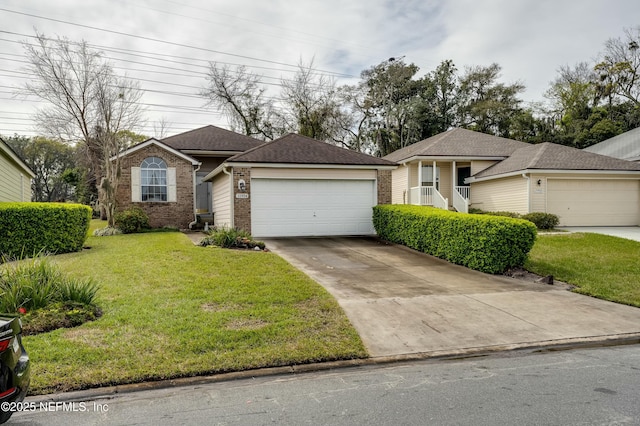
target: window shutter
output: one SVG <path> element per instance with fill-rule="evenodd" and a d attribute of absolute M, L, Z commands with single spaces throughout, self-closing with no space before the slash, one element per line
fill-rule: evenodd
<path fill-rule="evenodd" d="M 176 183 L 176 167 L 168 167 L 167 170 L 167 202 L 177 202 Z"/>
<path fill-rule="evenodd" d="M 131 167 L 131 198 L 132 202 L 141 202 L 141 167 Z"/>

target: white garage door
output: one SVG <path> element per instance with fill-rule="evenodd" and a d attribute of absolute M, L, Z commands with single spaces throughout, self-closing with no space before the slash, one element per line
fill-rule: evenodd
<path fill-rule="evenodd" d="M 319 180 L 281 179 L 251 179 L 251 218 L 252 234 L 257 237 L 353 235 L 366 235 L 375 234 L 372 222 L 372 207 L 376 204 L 375 195 L 375 180 Z"/>
<path fill-rule="evenodd" d="M 547 211 L 559 216 L 561 225 L 566 226 L 634 226 L 639 224 L 640 218 L 640 185 L 638 181 L 628 180 L 609 180 L 549 179 L 547 191 Z"/>

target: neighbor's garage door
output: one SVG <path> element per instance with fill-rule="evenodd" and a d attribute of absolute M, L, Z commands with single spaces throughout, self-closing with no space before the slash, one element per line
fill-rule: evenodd
<path fill-rule="evenodd" d="M 629 180 L 549 179 L 547 191 L 547 212 L 560 216 L 560 224 L 564 226 L 634 226 L 639 224 L 640 216 L 640 185 L 638 181 Z"/>
<path fill-rule="evenodd" d="M 306 236 L 351 235 L 369 235 L 375 233 L 372 223 L 372 208 L 375 204 L 375 180 L 319 180 L 283 179 L 251 179 L 251 218 L 252 234 L 257 237 Z"/>

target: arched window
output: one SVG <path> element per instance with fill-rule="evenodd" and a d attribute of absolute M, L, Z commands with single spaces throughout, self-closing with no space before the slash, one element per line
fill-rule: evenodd
<path fill-rule="evenodd" d="M 155 157 L 148 157 L 141 163 L 140 172 L 141 200 L 149 202 L 167 202 L 167 165 L 161 158 Z"/>

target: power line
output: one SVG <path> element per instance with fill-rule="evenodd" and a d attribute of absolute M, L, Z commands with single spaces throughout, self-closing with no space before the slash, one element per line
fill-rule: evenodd
<path fill-rule="evenodd" d="M 38 19 L 46 20 L 89 29 L 139 39 L 180 47 L 220 54 L 245 59 L 289 67 L 298 68 L 298 65 L 294 65 L 282 62 L 264 59 L 221 51 L 169 41 L 133 34 L 77 23 L 28 13 L 11 10 L 10 9 L 0 8 L 0 11 L 27 16 Z M 339 76 L 348 77 L 352 76 L 331 71 L 316 69 L 311 70 Z"/>

